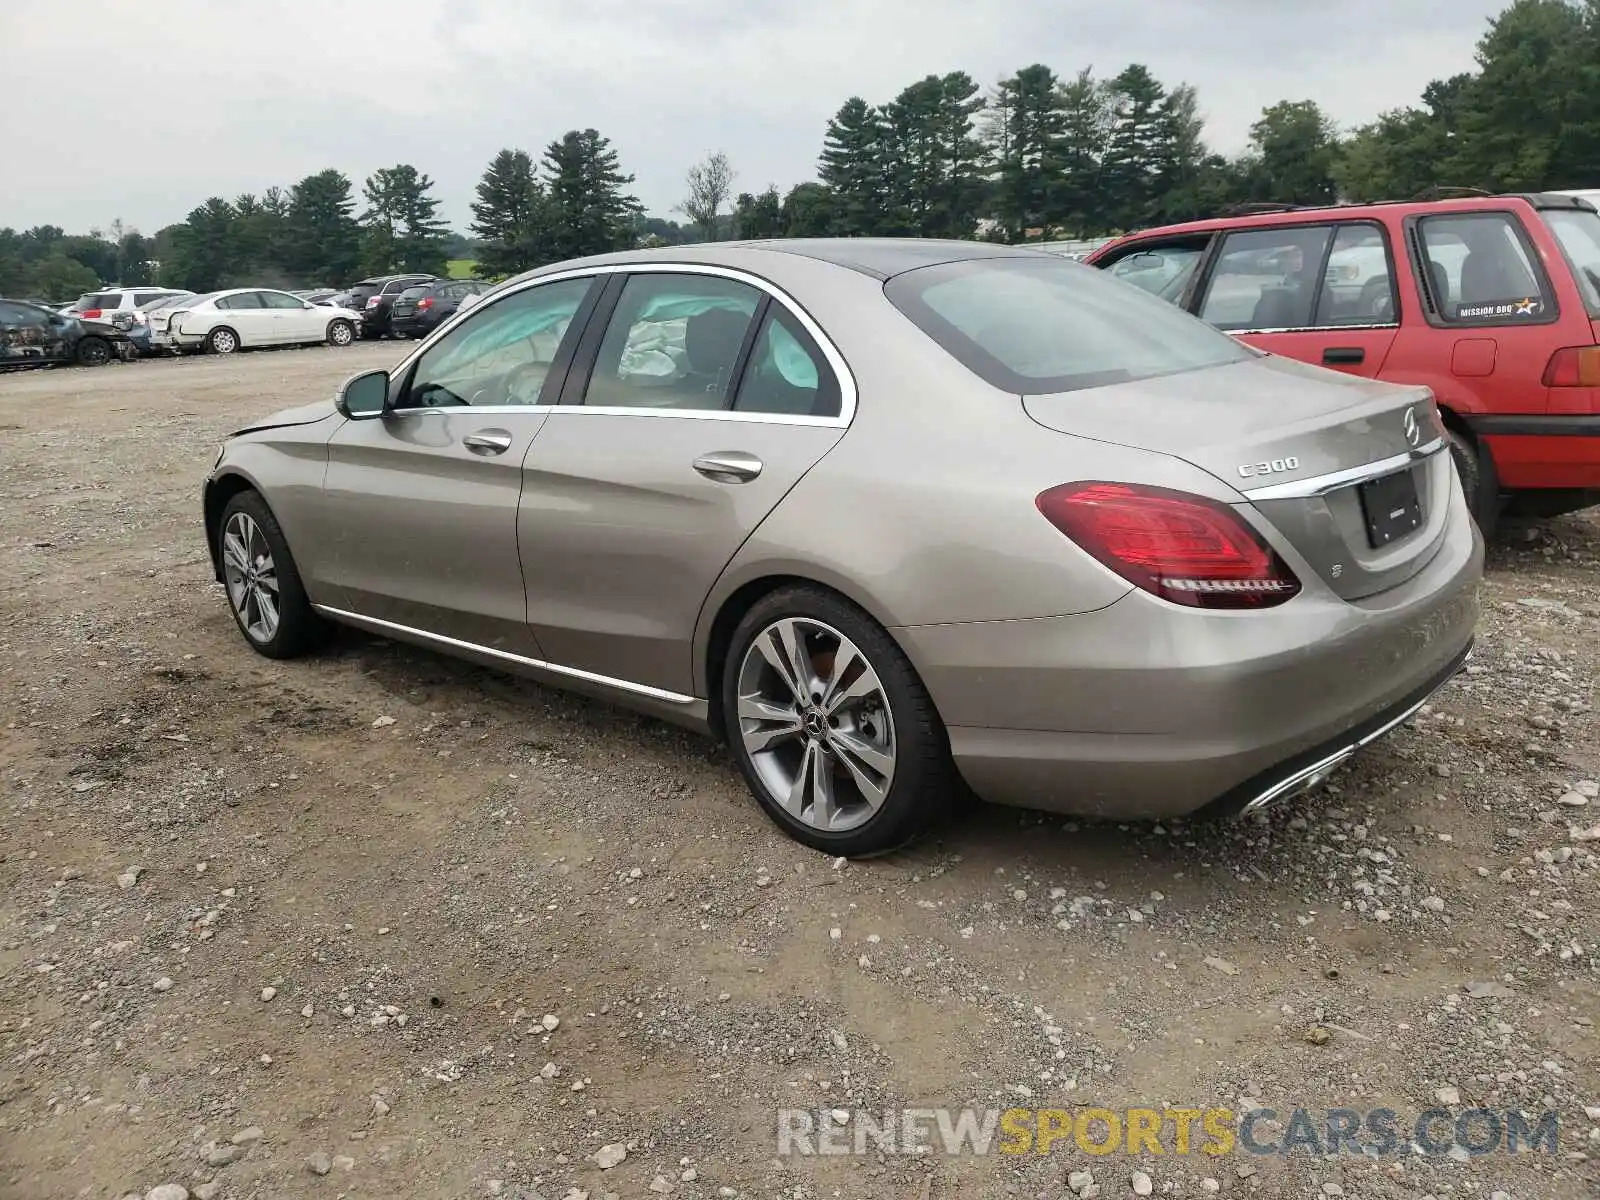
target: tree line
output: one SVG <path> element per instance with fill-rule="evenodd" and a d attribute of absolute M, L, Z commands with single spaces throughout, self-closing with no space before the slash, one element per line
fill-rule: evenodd
<path fill-rule="evenodd" d="M 1165 83 L 1137 62 L 1105 78 L 1088 68 L 1065 74 L 1046 64 L 1030 64 L 984 91 L 965 71 L 928 75 L 881 104 L 852 96 L 827 123 L 816 178 L 789 189 L 735 192 L 736 170 L 719 152 L 688 169 L 678 221 L 646 215 L 608 140 L 593 129 L 570 131 L 534 156 L 510 147 L 494 156 L 475 189 L 469 240 L 439 220 L 433 180 L 407 163 L 373 173 L 356 197 L 351 179 L 333 168 L 257 196 L 213 197 L 150 238 L 120 227 L 71 237 L 55 226 L 0 231 L 0 294 L 63 298 L 105 282 L 169 284 L 204 290 L 243 282 L 341 286 L 361 275 L 409 270 L 443 274 L 448 259 L 472 257 L 480 276 L 493 279 L 556 260 L 632 247 L 737 237 L 877 236 L 980 237 L 1011 242 L 1102 235 L 1210 215 L 1243 203 L 1315 204 L 1405 198 L 1439 186 L 1525 192 L 1599 182 L 1600 120 L 1590 84 L 1600 73 L 1600 0 L 1516 0 L 1489 24 L 1478 45 L 1474 70 L 1427 84 L 1418 101 L 1344 134 L 1312 100 L 1284 100 L 1262 110 L 1243 153 L 1226 157 L 1207 145 L 1199 95 L 1187 82 Z"/>

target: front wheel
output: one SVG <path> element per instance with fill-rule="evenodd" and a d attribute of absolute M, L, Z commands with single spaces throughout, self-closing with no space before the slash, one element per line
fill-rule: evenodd
<path fill-rule="evenodd" d="M 337 347 L 344 347 L 349 345 L 353 342 L 355 337 L 353 328 L 348 320 L 336 319 L 329 323 L 326 333 L 326 340 L 329 345 Z"/>
<path fill-rule="evenodd" d="M 234 353 L 239 347 L 239 340 L 237 334 L 232 330 L 226 327 L 218 327 L 210 332 L 207 336 L 205 346 L 210 353 L 221 355 Z"/>
<path fill-rule="evenodd" d="M 904 653 L 875 621 L 841 597 L 817 587 L 783 588 L 755 604 L 735 629 L 721 680 L 725 735 L 745 780 L 770 818 L 798 841 L 826 853 L 853 857 L 885 853 L 916 839 L 946 811 L 958 787 L 945 730 L 926 691 Z"/>
<path fill-rule="evenodd" d="M 313 648 L 324 636 L 327 626 L 312 608 L 281 529 L 264 499 L 256 491 L 244 491 L 234 496 L 224 509 L 219 526 L 219 551 L 230 608 L 238 626 L 250 646 L 264 656 L 276 659 L 294 658 Z"/>
<path fill-rule="evenodd" d="M 103 338 L 91 336 L 84 338 L 78 343 L 75 354 L 76 360 L 80 365 L 91 366 L 99 366 L 108 363 L 112 354 L 110 344 Z"/>

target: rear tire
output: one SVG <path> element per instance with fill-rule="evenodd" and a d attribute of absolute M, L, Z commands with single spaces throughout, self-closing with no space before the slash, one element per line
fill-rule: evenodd
<path fill-rule="evenodd" d="M 217 528 L 218 551 L 231 613 L 250 647 L 267 658 L 280 659 L 299 657 L 323 642 L 329 628 L 311 606 L 287 542 L 271 510 L 258 492 L 249 489 L 236 494 L 225 506 Z"/>
<path fill-rule="evenodd" d="M 221 355 L 231 354 L 237 351 L 240 345 L 238 335 L 230 328 L 224 326 L 213 329 L 207 336 L 205 342 L 205 348 L 209 353 Z"/>
<path fill-rule="evenodd" d="M 960 787 L 943 723 L 909 660 L 883 628 L 853 604 L 818 586 L 802 585 L 780 589 L 757 602 L 734 629 L 720 682 L 725 736 L 745 781 L 769 817 L 794 839 L 827 854 L 857 857 L 888 853 L 921 836 L 947 812 Z"/>
<path fill-rule="evenodd" d="M 1492 460 L 1471 438 L 1454 429 L 1447 429 L 1446 435 L 1469 510 L 1486 540 L 1492 535 L 1498 520 L 1500 509 L 1499 488 Z"/>
<path fill-rule="evenodd" d="M 344 347 L 350 345 L 355 339 L 354 329 L 349 322 L 343 319 L 335 319 L 329 323 L 326 333 L 326 340 L 329 345 L 337 347 Z"/>

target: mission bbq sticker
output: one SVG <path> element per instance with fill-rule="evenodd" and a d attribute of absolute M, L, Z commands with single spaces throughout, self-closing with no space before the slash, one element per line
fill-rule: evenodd
<path fill-rule="evenodd" d="M 1541 315 L 1543 308 L 1542 300 L 1532 297 L 1522 297 L 1516 299 L 1464 304 L 1459 307 L 1457 314 L 1459 319 L 1514 318 L 1529 318 Z"/>

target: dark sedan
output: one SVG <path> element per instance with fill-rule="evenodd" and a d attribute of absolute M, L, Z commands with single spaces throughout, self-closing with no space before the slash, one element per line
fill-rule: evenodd
<path fill-rule="evenodd" d="M 84 321 L 70 314 L 59 313 L 31 302 L 0 299 L 0 368 L 76 363 L 84 365 L 98 365 L 126 355 L 128 347 L 127 335 L 107 324 Z"/>
<path fill-rule="evenodd" d="M 491 289 L 490 284 L 474 281 L 455 280 L 418 284 L 408 288 L 397 297 L 390 311 L 390 326 L 392 334 L 397 337 L 422 338 L 456 312 L 467 297 L 481 295 Z"/>

